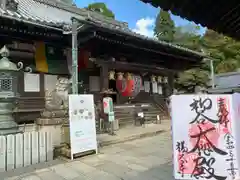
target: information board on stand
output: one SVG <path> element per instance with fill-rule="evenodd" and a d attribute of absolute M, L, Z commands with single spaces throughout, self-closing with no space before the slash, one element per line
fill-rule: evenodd
<path fill-rule="evenodd" d="M 71 153 L 71 159 L 73 159 L 74 154 L 76 154 L 94 150 L 95 150 L 97 154 L 97 143 L 96 132 L 95 113 L 93 95 L 87 94 L 82 95 L 80 94 L 69 95 L 69 117 L 70 131 Z"/>
<path fill-rule="evenodd" d="M 208 179 L 213 180 L 233 180 L 239 177 L 240 137 L 240 120 L 240 94 L 236 93 L 231 95 L 222 94 L 218 95 L 201 94 L 195 95 L 174 95 L 171 97 L 172 119 L 173 152 L 174 174 L 175 179 L 184 179 L 188 180 L 193 179 L 204 180 Z"/>

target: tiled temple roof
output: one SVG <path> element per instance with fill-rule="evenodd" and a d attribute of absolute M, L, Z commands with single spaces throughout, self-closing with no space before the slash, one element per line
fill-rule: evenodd
<path fill-rule="evenodd" d="M 127 23 L 114 20 L 106 17 L 98 13 L 86 10 L 87 9 L 82 9 L 59 2 L 52 0 L 10 0 L 17 3 L 17 7 L 15 10 L 11 8 L 0 8 L 0 16 L 7 18 L 16 19 L 14 20 L 20 21 L 24 20 L 26 22 L 53 27 L 63 31 L 71 30 L 71 20 L 73 16 L 77 19 L 91 21 L 95 26 L 100 27 L 104 29 L 111 30 L 115 31 L 116 33 L 120 33 L 124 35 L 135 37 L 141 40 L 151 41 L 151 42 L 175 49 L 180 51 L 184 51 L 195 56 L 204 57 L 202 53 L 197 52 L 175 45 L 162 41 L 161 41 L 138 34 L 129 29 Z"/>

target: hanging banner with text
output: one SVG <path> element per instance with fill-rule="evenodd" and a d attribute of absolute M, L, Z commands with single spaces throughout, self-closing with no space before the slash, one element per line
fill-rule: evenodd
<path fill-rule="evenodd" d="M 85 94 L 83 95 L 69 95 L 69 114 L 70 132 L 71 150 L 72 160 L 74 154 L 85 152 L 91 150 L 97 150 L 96 128 L 95 125 L 95 113 L 93 95 L 89 95 Z"/>
<path fill-rule="evenodd" d="M 171 97 L 172 119 L 173 150 L 174 158 L 173 162 L 174 164 L 174 173 L 175 179 L 197 179 L 201 180 L 206 179 L 215 180 L 232 180 L 239 176 L 239 164 L 237 160 L 240 152 L 238 148 L 240 144 L 236 144 L 239 140 L 240 125 L 239 116 L 240 94 L 228 95 L 214 95 L 201 94 L 197 95 L 174 95 Z"/>

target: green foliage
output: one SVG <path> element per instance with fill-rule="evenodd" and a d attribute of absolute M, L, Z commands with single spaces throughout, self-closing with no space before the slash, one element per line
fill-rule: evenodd
<path fill-rule="evenodd" d="M 203 63 L 201 67 L 191 69 L 186 71 L 179 74 L 176 82 L 175 85 L 178 90 L 185 91 L 192 93 L 195 91 L 195 87 L 198 86 L 202 87 L 206 87 L 209 80 L 209 64 L 208 64 Z M 192 24 L 187 24 L 189 25 L 178 27 L 177 26 L 175 32 L 174 36 L 174 40 L 173 43 L 190 49 L 192 50 L 201 52 L 202 50 L 202 45 L 201 47 L 202 41 L 202 37 L 198 34 L 199 28 L 200 27 Z"/>
<path fill-rule="evenodd" d="M 196 51 L 203 52 L 214 59 L 214 67 L 215 73 L 222 73 L 236 71 L 240 66 L 240 42 L 238 42 L 229 37 L 219 34 L 216 32 L 211 30 L 207 30 L 203 36 L 199 35 L 198 30 L 199 32 L 200 27 L 190 23 L 188 25 L 179 27 L 175 27 L 173 20 L 171 18 L 170 13 L 161 10 L 157 17 L 155 26 L 154 31 L 154 35 L 160 40 L 164 40 L 168 42 L 182 46 Z M 188 92 L 194 92 L 195 87 L 198 86 L 206 87 L 209 80 L 210 68 L 209 62 L 204 62 L 200 68 L 194 68 L 179 74 L 177 80 L 175 84 L 179 90 L 184 90 Z"/>
<path fill-rule="evenodd" d="M 240 42 L 238 42 L 229 37 L 219 34 L 218 33 L 208 29 L 202 39 L 202 47 L 207 54 L 215 60 L 214 62 L 215 72 L 218 73 L 223 73 L 236 71 L 240 66 L 240 50 L 239 52 L 240 46 Z"/>
<path fill-rule="evenodd" d="M 87 8 L 86 9 L 97 12 L 105 16 L 110 18 L 115 19 L 115 16 L 113 12 L 109 9 L 108 8 L 104 3 L 92 3 L 94 4 L 89 4 Z"/>
<path fill-rule="evenodd" d="M 154 31 L 154 35 L 159 39 L 157 40 L 162 40 L 175 44 L 191 49 L 197 51 L 201 51 L 202 49 L 201 45 L 202 43 L 202 39 L 200 35 L 198 33 L 200 27 L 192 24 L 189 24 L 185 26 L 179 27 L 175 27 L 175 25 L 172 19 L 171 18 L 170 13 L 162 10 L 160 10 L 160 12 L 157 17 L 156 20 Z M 175 85 L 178 90 L 184 90 L 188 92 L 194 92 L 196 86 L 206 86 L 206 84 L 209 80 L 208 71 L 206 70 L 210 67 L 204 64 L 203 67 L 191 69 L 182 73 L 179 74 L 176 82 Z"/>
<path fill-rule="evenodd" d="M 160 11 L 156 19 L 154 31 L 154 35 L 160 40 L 168 42 L 172 42 L 174 38 L 175 29 L 175 25 L 173 20 L 171 18 L 170 13 L 166 11 L 160 10 Z"/>
<path fill-rule="evenodd" d="M 191 69 L 186 71 L 179 74 L 179 78 L 178 78 L 176 83 L 175 85 L 178 90 L 185 91 L 192 93 L 194 92 L 196 86 L 205 87 L 206 87 L 206 83 L 210 80 L 209 79 L 208 71 L 204 70 L 200 68 L 194 68 L 196 69 Z"/>
<path fill-rule="evenodd" d="M 195 26 L 191 24 L 187 24 L 189 25 L 178 27 L 176 27 L 175 30 L 174 38 L 173 43 L 190 49 L 196 51 L 201 51 L 201 45 L 200 47 L 201 41 L 201 36 L 198 34 L 199 28 L 198 26 Z"/>

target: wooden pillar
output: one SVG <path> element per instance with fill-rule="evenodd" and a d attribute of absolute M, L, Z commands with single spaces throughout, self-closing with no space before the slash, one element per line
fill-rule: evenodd
<path fill-rule="evenodd" d="M 108 72 L 108 66 L 103 64 L 100 69 L 100 73 L 101 83 L 101 90 L 103 91 L 109 89 L 109 85 Z"/>
<path fill-rule="evenodd" d="M 169 73 L 168 77 L 168 81 L 169 95 L 168 93 L 169 96 L 173 94 L 174 88 L 174 73 Z"/>

